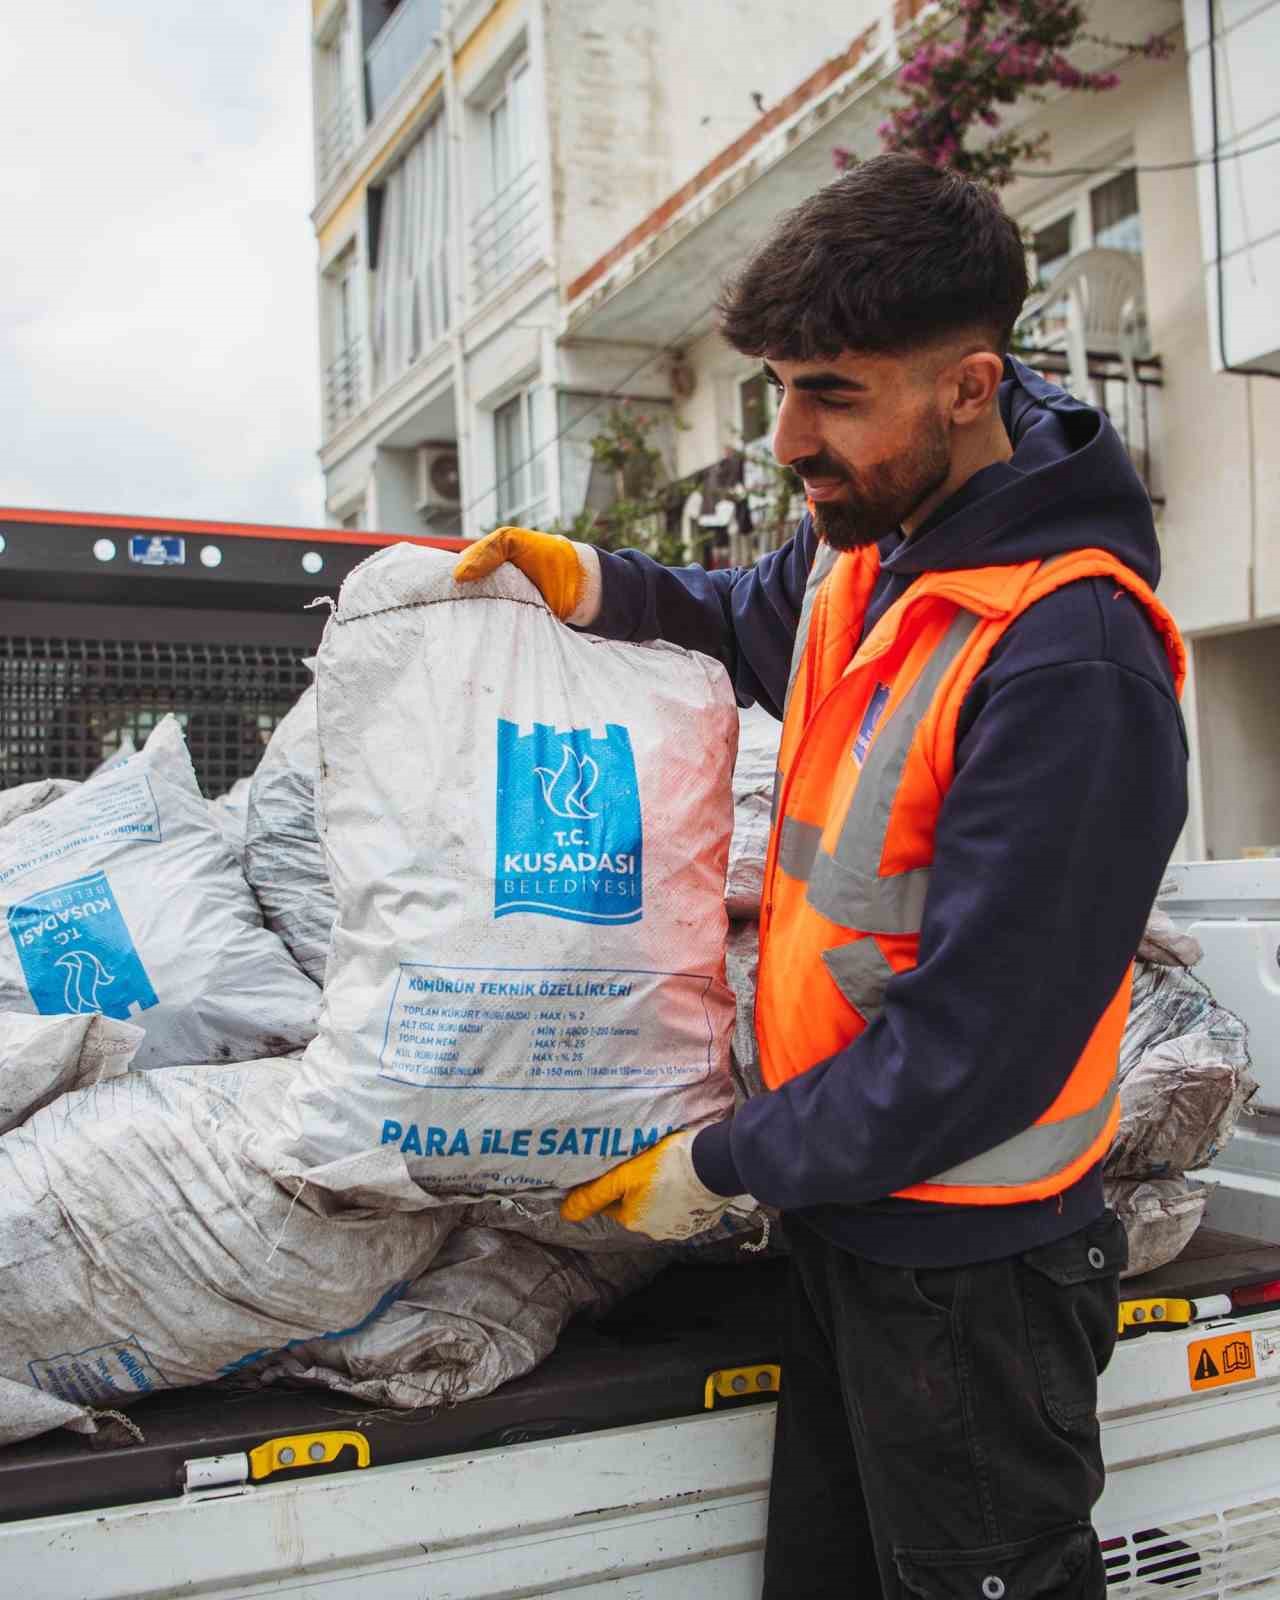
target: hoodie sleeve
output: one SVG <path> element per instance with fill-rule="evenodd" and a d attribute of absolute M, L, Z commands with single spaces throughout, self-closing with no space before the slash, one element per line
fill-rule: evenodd
<path fill-rule="evenodd" d="M 1055 1099 L 1134 955 L 1164 868 L 1185 817 L 1185 741 L 1176 702 L 1167 684 L 1112 659 L 1051 663 L 1004 678 L 960 737 L 955 778 L 941 810 L 917 967 L 890 980 L 883 1014 L 850 1047 L 699 1135 L 692 1153 L 701 1180 L 721 1194 L 747 1193 L 784 1209 L 879 1200 L 991 1148 L 1032 1124 Z"/>
<path fill-rule="evenodd" d="M 606 638 L 634 641 L 661 639 L 716 657 L 728 669 L 740 705 L 758 702 L 780 719 L 804 591 L 816 548 L 816 537 L 811 518 L 806 514 L 795 536 L 783 547 L 764 556 L 755 567 L 709 571 L 697 565 L 669 569 L 638 551 L 600 552 L 602 591 L 601 610 L 588 631 Z"/>

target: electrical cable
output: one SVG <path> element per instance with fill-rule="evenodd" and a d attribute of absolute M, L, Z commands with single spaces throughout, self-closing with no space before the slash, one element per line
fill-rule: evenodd
<path fill-rule="evenodd" d="M 1012 175 L 1019 178 L 1046 179 L 1069 177 L 1084 177 L 1123 172 L 1152 173 L 1193 170 L 1200 167 L 1215 165 L 1215 156 L 1211 155 L 1177 162 L 1142 164 L 1127 162 L 1098 166 L 1085 166 L 1054 169 L 1012 169 Z M 1216 153 L 1218 162 L 1233 160 L 1262 151 L 1280 144 L 1280 134 L 1254 145 L 1227 152 Z"/>

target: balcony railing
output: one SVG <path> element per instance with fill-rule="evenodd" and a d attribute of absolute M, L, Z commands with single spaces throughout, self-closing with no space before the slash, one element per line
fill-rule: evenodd
<path fill-rule="evenodd" d="M 318 160 L 321 184 L 326 183 L 341 166 L 356 144 L 358 135 L 357 103 L 355 93 L 349 92 L 324 114 L 317 129 Z"/>
<path fill-rule="evenodd" d="M 356 341 L 345 348 L 325 370 L 323 377 L 323 398 L 327 433 L 331 434 L 359 410 L 362 402 L 361 391 L 362 353 L 360 341 Z"/>
<path fill-rule="evenodd" d="M 442 0 L 401 0 L 395 11 L 375 37 L 365 55 L 370 121 L 375 121 L 386 108 L 413 70 L 429 51 L 441 24 Z"/>
<path fill-rule="evenodd" d="M 1121 356 L 1091 351 L 1087 352 L 1089 393 L 1078 396 L 1089 403 L 1096 404 L 1106 413 L 1120 435 L 1154 505 L 1163 506 L 1165 502 L 1162 462 L 1160 457 L 1162 366 L 1159 356 L 1134 361 L 1132 381 Z M 1063 388 L 1072 389 L 1069 357 L 1063 349 L 1018 349 L 1018 359 Z"/>
<path fill-rule="evenodd" d="M 477 299 L 482 299 L 518 270 L 538 257 L 541 217 L 536 163 L 530 163 L 473 217 L 471 228 L 471 253 L 473 285 Z"/>

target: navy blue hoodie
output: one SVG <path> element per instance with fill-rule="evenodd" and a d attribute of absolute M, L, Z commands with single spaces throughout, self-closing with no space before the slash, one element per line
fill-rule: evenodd
<path fill-rule="evenodd" d="M 1100 1166 L 1050 1201 L 964 1208 L 885 1198 L 996 1145 L 1029 1126 L 1056 1098 L 1132 958 L 1186 811 L 1186 741 L 1165 652 L 1141 606 L 1105 579 L 1074 582 L 1034 605 L 1008 629 L 966 697 L 958 727 L 955 778 L 942 806 L 916 967 L 889 982 L 883 1014 L 849 1047 L 697 1137 L 692 1155 L 702 1181 L 721 1194 L 746 1192 L 804 1218 L 831 1240 L 875 1260 L 905 1266 L 938 1266 L 991 1259 L 1032 1248 L 1088 1224 L 1103 1210 Z M 1085 547 L 1106 549 L 1154 586 L 1160 563 L 1150 504 L 1122 443 L 1106 417 L 1010 360 L 998 399 L 1014 457 L 978 471 L 908 540 L 890 532 L 881 544 L 882 570 L 869 610 L 867 627 L 924 572 L 1019 563 Z M 739 700 L 781 715 L 798 616 L 817 535 L 807 516 L 792 541 L 750 570 L 667 569 L 635 551 L 602 555 L 602 610 L 591 631 L 622 640 L 662 638 L 719 657 L 731 674 Z"/>

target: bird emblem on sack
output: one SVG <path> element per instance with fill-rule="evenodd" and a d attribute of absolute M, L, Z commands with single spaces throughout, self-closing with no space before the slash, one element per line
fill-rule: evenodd
<path fill-rule="evenodd" d="M 543 802 L 554 815 L 571 820 L 588 820 L 599 816 L 599 812 L 588 809 L 585 802 L 598 783 L 600 774 L 598 764 L 590 755 L 579 756 L 568 743 L 561 743 L 562 757 L 559 767 L 553 772 L 549 767 L 533 767 L 541 783 Z"/>
<path fill-rule="evenodd" d="M 115 982 L 115 978 L 110 974 L 97 956 L 87 951 L 72 951 L 58 958 L 54 965 L 65 972 L 64 998 L 67 1012 L 73 1014 L 97 1013 L 104 1010 L 99 997 L 101 989 Z"/>

